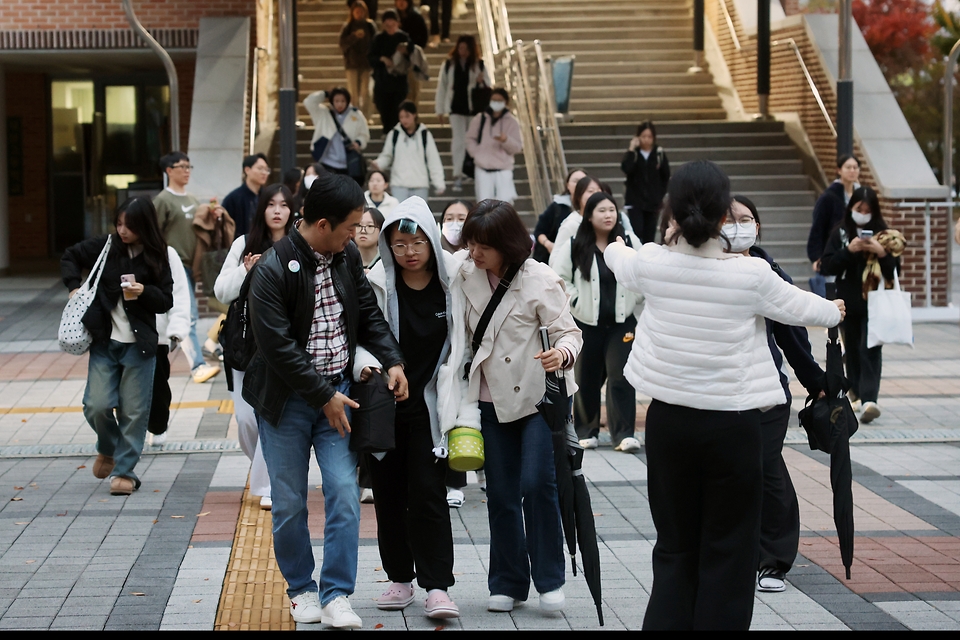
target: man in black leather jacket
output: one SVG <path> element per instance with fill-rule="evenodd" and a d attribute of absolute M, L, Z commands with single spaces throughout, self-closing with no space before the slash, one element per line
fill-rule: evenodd
<path fill-rule="evenodd" d="M 358 249 L 352 241 L 363 212 L 364 195 L 357 183 L 349 178 L 324 172 L 315 181 L 305 199 L 302 222 L 262 256 L 252 274 L 249 293 L 249 321 L 258 349 L 245 374 L 243 396 L 258 412 L 261 446 L 271 482 L 275 557 L 288 585 L 292 617 L 298 622 L 320 622 L 342 628 L 360 628 L 361 620 L 351 609 L 347 596 L 354 592 L 358 558 L 359 528 L 359 491 L 356 479 L 357 454 L 349 450 L 349 410 L 359 406 L 349 398 L 350 376 L 356 347 L 362 345 L 382 362 L 397 400 L 408 397 L 402 354 L 367 282 Z M 324 555 L 319 591 L 313 578 L 314 562 L 307 522 L 307 478 L 311 445 L 322 472 L 325 504 Z"/>

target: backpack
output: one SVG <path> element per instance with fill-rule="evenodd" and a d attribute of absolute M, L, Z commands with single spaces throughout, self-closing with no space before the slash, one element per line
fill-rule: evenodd
<path fill-rule="evenodd" d="M 252 275 L 258 266 L 254 265 L 247 274 L 241 286 L 238 297 L 229 305 L 226 319 L 222 321 L 219 339 L 223 353 L 223 364 L 233 370 L 244 371 L 249 365 L 257 351 L 257 346 L 250 328 L 248 296 Z M 297 258 L 291 242 L 286 237 L 272 245 L 283 265 Z M 298 275 L 285 268 L 283 271 L 288 281 L 287 286 L 297 286 Z"/>
<path fill-rule="evenodd" d="M 428 129 L 425 128 L 421 130 L 424 159 L 425 166 L 427 166 L 429 171 L 429 167 L 427 157 L 427 149 Z M 393 148 L 393 160 L 396 161 L 396 155 L 397 143 L 399 138 L 400 132 L 399 130 L 394 130 L 392 142 Z"/>

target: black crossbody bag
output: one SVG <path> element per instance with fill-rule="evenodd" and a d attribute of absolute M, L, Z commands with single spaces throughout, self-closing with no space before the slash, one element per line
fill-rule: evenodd
<path fill-rule="evenodd" d="M 344 143 L 346 152 L 347 174 L 361 185 L 365 184 L 366 178 L 366 162 L 362 154 L 349 146 L 354 143 L 344 132 L 338 119 L 332 108 L 328 110 Z"/>

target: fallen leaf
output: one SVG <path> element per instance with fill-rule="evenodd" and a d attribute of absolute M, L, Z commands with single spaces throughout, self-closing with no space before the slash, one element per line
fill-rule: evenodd
<path fill-rule="evenodd" d="M 374 628 L 377 629 L 383 628 L 385 626 L 381 623 L 377 623 Z"/>
<path fill-rule="evenodd" d="M 486 499 L 482 499 L 481 502 L 482 503 L 486 503 L 487 501 Z"/>
<path fill-rule="evenodd" d="M 14 486 L 14 490 L 22 490 L 25 488 L 22 486 Z"/>
<path fill-rule="evenodd" d="M 209 512 L 205 512 L 198 514 L 197 513 L 197 517 L 202 517 L 210 514 L 211 512 L 207 511 Z"/>
<path fill-rule="evenodd" d="M 9 501 L 22 501 L 23 499 L 24 498 L 18 497 L 14 497 Z"/>
<path fill-rule="evenodd" d="M 22 419 L 21 421 L 22 423 L 26 423 L 27 421 L 27 419 Z"/>
<path fill-rule="evenodd" d="M 27 525 L 31 523 L 28 521 L 26 522 L 15 522 L 16 525 Z"/>
<path fill-rule="evenodd" d="M 170 517 L 176 519 L 181 519 L 185 517 L 186 516 L 178 515 L 175 515 L 173 516 Z"/>
<path fill-rule="evenodd" d="M 161 492 L 159 491 L 161 490 L 157 489 L 152 492 Z"/>
<path fill-rule="evenodd" d="M 392 582 L 388 579 L 379 579 L 374 582 L 381 583 L 383 583 Z"/>
<path fill-rule="evenodd" d="M 85 469 L 86 467 L 86 465 L 81 465 L 77 467 L 78 471 L 80 469 Z"/>
<path fill-rule="evenodd" d="M 374 571 L 382 571 L 382 567 L 375 567 Z"/>
<path fill-rule="evenodd" d="M 24 563 L 27 564 L 32 564 L 36 562 L 36 560 L 28 560 Z"/>
<path fill-rule="evenodd" d="M 104 502 L 109 502 L 109 499 L 102 499 L 97 502 L 106 503 Z"/>
<path fill-rule="evenodd" d="M 204 578 L 204 581 L 209 581 L 209 578 Z"/>
<path fill-rule="evenodd" d="M 67 515 L 68 515 L 68 511 L 64 511 L 66 512 L 56 514 L 58 518 L 59 517 L 63 517 Z"/>
<path fill-rule="evenodd" d="M 188 545 L 188 547 L 186 548 L 190 549 L 194 548 L 193 545 Z"/>
<path fill-rule="evenodd" d="M 33 487 L 37 487 L 38 486 L 36 482 L 33 482 L 32 484 L 31 482 L 29 486 Z"/>
<path fill-rule="evenodd" d="M 141 592 L 131 592 L 130 595 L 135 596 L 142 597 L 146 595 L 145 593 Z"/>
<path fill-rule="evenodd" d="M 601 517 L 605 514 L 601 513 L 593 513 L 593 516 L 596 517 Z"/>
<path fill-rule="evenodd" d="M 154 521 L 153 519 L 153 524 L 159 523 L 157 522 L 159 521 L 155 519 Z"/>
<path fill-rule="evenodd" d="M 444 629 L 443 625 L 442 625 L 435 627 L 434 631 L 440 631 L 444 630 Z"/>
<path fill-rule="evenodd" d="M 202 599 L 197 599 L 192 601 L 194 602 L 192 603 L 198 603 L 202 602 Z"/>

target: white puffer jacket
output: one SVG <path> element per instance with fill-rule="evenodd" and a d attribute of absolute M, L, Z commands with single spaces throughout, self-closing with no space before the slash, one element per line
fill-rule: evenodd
<path fill-rule="evenodd" d="M 776 406 L 787 401 L 768 346 L 764 317 L 788 325 L 836 326 L 842 319 L 836 304 L 784 282 L 763 259 L 724 253 L 719 240 L 711 240 L 696 249 L 682 239 L 670 249 L 650 242 L 637 251 L 619 243 L 610 245 L 604 252 L 605 262 L 624 286 L 645 296 L 645 308 L 638 322 L 635 341 L 624 374 L 638 391 L 662 402 L 703 410 L 740 411 Z"/>
<path fill-rule="evenodd" d="M 158 345 L 169 345 L 170 338 L 175 338 L 182 343 L 190 335 L 190 300 L 191 292 L 183 265 L 175 249 L 168 246 L 167 251 L 173 282 L 173 306 L 164 314 L 157 314 Z"/>

